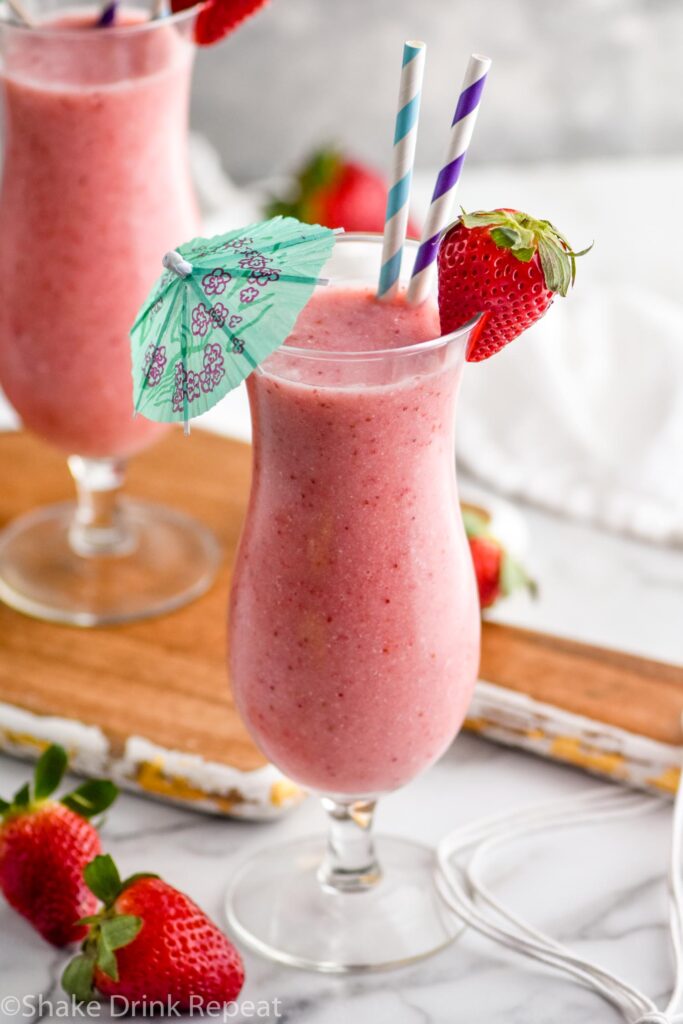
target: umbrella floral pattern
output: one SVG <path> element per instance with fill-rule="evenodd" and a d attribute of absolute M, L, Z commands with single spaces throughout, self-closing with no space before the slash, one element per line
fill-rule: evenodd
<path fill-rule="evenodd" d="M 226 393 L 236 387 L 287 338 L 319 279 L 320 270 L 331 254 L 335 234 L 327 228 L 302 224 L 293 218 L 277 218 L 209 239 L 197 238 L 167 256 L 173 258 L 145 301 L 131 330 L 134 411 L 159 422 L 186 422 L 215 405 Z"/>

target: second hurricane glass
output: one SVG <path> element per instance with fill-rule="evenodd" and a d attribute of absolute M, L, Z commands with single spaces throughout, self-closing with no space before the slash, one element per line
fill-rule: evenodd
<path fill-rule="evenodd" d="M 0 383 L 27 428 L 65 453 L 78 493 L 77 502 L 40 509 L 13 523 L 0 536 L 0 598 L 29 615 L 85 626 L 119 622 L 169 611 L 201 593 L 213 581 L 219 550 L 209 531 L 183 514 L 164 507 L 119 499 L 127 459 L 163 436 L 168 428 L 133 415 L 129 330 L 139 306 L 159 272 L 161 253 L 198 232 L 199 215 L 189 176 L 187 126 L 196 10 L 151 22 L 133 14 L 113 28 L 93 28 L 98 9 L 87 2 L 61 10 L 55 0 L 41 0 L 38 27 L 28 28 L 0 19 L 0 76 L 4 105 L 4 161 L 0 199 Z"/>
<path fill-rule="evenodd" d="M 230 668 L 235 699 L 248 727 L 265 754 L 289 777 L 320 795 L 329 819 L 329 839 L 314 837 L 257 853 L 233 874 L 228 900 L 228 919 L 240 937 L 264 955 L 294 965 L 333 972 L 396 966 L 424 957 L 449 942 L 460 927 L 437 893 L 433 851 L 407 838 L 372 838 L 371 825 L 377 798 L 406 784 L 442 754 L 462 725 L 478 671 L 480 622 L 472 564 L 459 509 L 455 473 L 454 432 L 456 401 L 471 324 L 453 334 L 401 348 L 388 338 L 373 351 L 346 351 L 342 324 L 337 351 L 281 346 L 248 381 L 253 424 L 254 468 L 251 498 L 234 574 L 230 618 Z M 342 236 L 323 275 L 336 287 L 372 289 L 379 264 L 380 236 Z M 415 253 L 409 243 L 407 264 Z"/>

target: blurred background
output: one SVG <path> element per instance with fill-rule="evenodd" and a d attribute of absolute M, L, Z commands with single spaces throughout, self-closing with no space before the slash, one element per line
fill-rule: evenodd
<path fill-rule="evenodd" d="M 201 54 L 195 84 L 193 118 L 195 128 L 213 139 L 231 176 L 242 182 L 287 170 L 323 140 L 336 141 L 366 160 L 383 165 L 386 161 L 397 85 L 395 72 L 401 44 L 407 38 L 423 38 L 428 44 L 428 68 L 423 97 L 418 163 L 425 168 L 438 164 L 465 60 L 471 51 L 482 51 L 496 60 L 470 162 L 490 163 L 565 160 L 597 156 L 648 157 L 681 152 L 683 139 L 680 99 L 683 89 L 683 4 L 678 0 L 479 0 L 345 0 L 273 0 L 269 8 L 251 20 L 221 46 Z"/>

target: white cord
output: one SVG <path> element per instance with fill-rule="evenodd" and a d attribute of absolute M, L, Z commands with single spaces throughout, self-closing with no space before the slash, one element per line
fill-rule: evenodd
<path fill-rule="evenodd" d="M 683 1013 L 674 1014 L 683 993 L 683 880 L 681 876 L 681 850 L 683 843 L 683 786 L 679 787 L 674 804 L 673 827 L 669 873 L 670 936 L 674 962 L 674 988 L 665 1011 L 659 1010 L 651 999 L 623 979 L 579 955 L 527 923 L 503 905 L 485 884 L 482 877 L 486 859 L 501 846 L 532 834 L 574 825 L 586 824 L 646 813 L 662 805 L 662 800 L 616 789 L 610 785 L 590 792 L 544 803 L 473 823 L 449 834 L 438 844 L 439 886 L 444 898 L 458 916 L 478 932 L 505 947 L 569 975 L 616 1006 L 630 1024 L 678 1024 L 683 1021 Z"/>

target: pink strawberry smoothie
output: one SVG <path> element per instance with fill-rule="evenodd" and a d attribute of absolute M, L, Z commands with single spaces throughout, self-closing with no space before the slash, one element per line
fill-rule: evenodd
<path fill-rule="evenodd" d="M 286 345 L 311 350 L 309 359 L 279 350 L 248 382 L 254 432 L 254 473 L 250 504 L 234 573 L 230 621 L 230 666 L 235 699 L 247 726 L 267 757 L 295 781 L 322 792 L 359 796 L 377 794 L 402 786 L 441 755 L 461 726 L 475 683 L 479 652 L 479 613 L 471 559 L 458 509 L 454 457 L 454 415 L 462 361 L 445 359 L 446 343 L 423 364 L 422 355 L 400 354 L 400 349 L 439 336 L 438 312 L 430 302 L 413 309 L 403 299 L 381 304 L 367 291 L 331 287 L 318 290 L 302 313 Z M 318 357 L 326 351 L 369 353 L 382 348 L 396 352 L 358 365 Z"/>
<path fill-rule="evenodd" d="M 138 308 L 158 274 L 162 252 L 197 233 L 198 213 L 190 183 L 185 146 L 192 48 L 176 24 L 144 30 L 132 25 L 115 29 L 96 29 L 82 19 L 47 23 L 38 31 L 5 28 L 3 77 L 6 143 L 0 210 L 0 383 L 27 427 L 70 454 L 89 456 L 125 456 L 149 444 L 167 428 L 140 417 L 133 419 L 129 331 Z"/>

